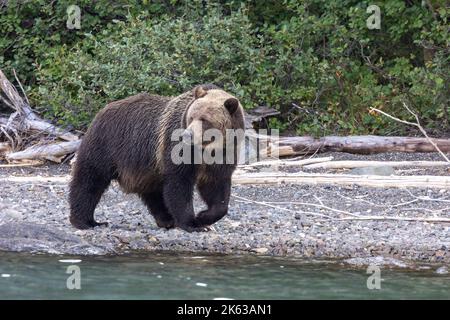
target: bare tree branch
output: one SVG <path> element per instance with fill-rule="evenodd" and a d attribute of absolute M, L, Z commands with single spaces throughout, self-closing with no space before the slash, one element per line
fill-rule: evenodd
<path fill-rule="evenodd" d="M 395 121 L 408 125 L 414 126 L 418 128 L 428 141 L 440 154 L 446 161 L 450 163 L 450 159 L 444 154 L 433 140 L 428 135 L 424 128 L 421 126 L 418 115 L 411 110 L 406 104 L 407 103 L 403 102 L 403 106 L 405 107 L 407 111 L 415 117 L 416 121 L 416 123 L 400 119 L 385 112 L 376 108 L 370 108 L 370 111 L 374 111 L 379 113 Z"/>

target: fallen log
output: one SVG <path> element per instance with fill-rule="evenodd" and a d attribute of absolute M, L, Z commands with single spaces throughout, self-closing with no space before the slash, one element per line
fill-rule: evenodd
<path fill-rule="evenodd" d="M 323 162 L 305 165 L 303 169 L 351 169 L 355 168 L 376 167 L 391 167 L 395 168 L 406 167 L 450 167 L 450 163 L 443 161 L 332 161 L 330 162 Z"/>
<path fill-rule="evenodd" d="M 334 136 L 328 136 L 320 138 L 316 138 L 308 136 L 300 137 L 280 137 L 274 140 L 280 151 L 280 156 L 290 156 L 315 153 L 318 152 L 344 152 L 358 154 L 367 154 L 391 152 L 437 152 L 436 148 L 429 142 L 427 138 L 413 137 L 388 137 L 367 135 L 369 136 L 348 136 L 344 137 Z M 450 153 L 450 139 L 432 139 L 442 152 Z"/>
<path fill-rule="evenodd" d="M 270 146 L 271 154 L 277 154 L 280 158 L 285 157 L 332 151 L 337 152 L 345 152 L 359 154 L 369 154 L 387 152 L 437 152 L 434 148 L 425 138 L 405 137 L 358 136 L 340 137 L 331 136 L 317 139 L 310 137 L 280 137 L 278 141 L 272 141 Z M 450 152 L 450 139 L 434 139 L 434 141 L 443 152 Z M 76 147 L 69 152 L 75 152 L 79 144 L 73 144 Z M 70 133 L 66 140 L 71 140 Z M 77 136 L 73 141 L 79 141 Z M 64 138 L 64 135 L 59 135 L 60 138 Z M 441 167 L 444 164 L 436 164 Z M 406 164 L 398 166 L 408 166 Z"/>
<path fill-rule="evenodd" d="M 243 168 L 253 167 L 266 166 L 303 166 L 313 164 L 325 163 L 333 160 L 333 157 L 324 157 L 320 158 L 313 158 L 298 160 L 272 160 L 255 162 L 247 165 L 241 165 L 238 167 Z"/>
<path fill-rule="evenodd" d="M 271 185 L 278 184 L 305 184 L 320 185 L 324 184 L 337 185 L 356 185 L 372 187 L 392 187 L 396 188 L 413 187 L 433 188 L 450 189 L 450 177 L 446 176 L 392 176 L 360 175 L 326 174 L 302 173 L 271 173 L 264 172 L 260 173 L 250 173 L 235 175 L 233 177 L 233 184 L 267 184 Z"/>
<path fill-rule="evenodd" d="M 51 183 L 51 185 L 64 185 L 68 184 L 70 180 L 70 176 L 69 175 L 66 175 L 62 176 L 16 176 L 0 177 L 0 182 L 9 183 L 25 183 L 36 184 Z"/>
<path fill-rule="evenodd" d="M 402 101 L 403 107 L 414 117 L 416 121 L 412 122 L 400 119 L 385 112 L 379 109 L 375 108 L 370 108 L 370 112 L 377 112 L 391 119 L 403 124 L 410 125 L 416 127 L 433 146 L 436 150 L 446 161 L 450 163 L 450 159 L 447 156 L 437 145 L 429 136 L 425 129 L 424 129 L 420 123 L 420 120 L 418 115 L 414 112 L 412 110 L 404 101 Z"/>
<path fill-rule="evenodd" d="M 30 134 L 35 134 L 39 133 L 51 135 L 59 138 L 66 141 L 74 141 L 79 140 L 79 137 L 73 134 L 55 126 L 43 120 L 24 118 L 20 120 L 13 119 L 18 114 L 14 112 L 9 118 L 5 117 L 0 117 L 0 126 L 2 126 L 9 131 L 14 130 L 17 132 L 24 132 Z"/>
<path fill-rule="evenodd" d="M 409 217 L 387 216 L 367 215 L 363 215 L 337 209 L 322 204 L 310 203 L 306 203 L 286 202 L 289 204 L 293 204 L 300 205 L 308 207 L 309 206 L 317 207 L 324 210 L 337 214 L 341 215 L 345 215 L 348 217 L 337 217 L 317 212 L 300 210 L 295 210 L 279 206 L 283 202 L 271 202 L 257 201 L 235 195 L 232 195 L 232 197 L 238 199 L 237 201 L 252 203 L 276 209 L 293 213 L 300 213 L 300 214 L 316 216 L 333 220 L 378 220 L 405 221 L 422 222 L 437 223 L 441 222 L 448 223 L 450 222 L 450 218 L 438 217 Z"/>
<path fill-rule="evenodd" d="M 450 189 L 450 177 L 446 176 L 370 176 L 331 174 L 297 173 L 246 173 L 244 174 L 234 174 L 232 180 L 233 184 L 239 184 L 243 185 L 248 184 L 266 184 L 270 185 L 283 184 L 300 184 L 323 185 L 356 185 L 372 187 L 382 187 L 403 188 L 407 187 L 416 188 L 431 188 Z M 41 183 L 66 184 L 71 180 L 69 175 L 63 176 L 18 176 L 0 177 L 0 182 L 17 183 Z"/>
<path fill-rule="evenodd" d="M 17 90 L 0 69 L 0 88 L 4 95 L 0 95 L 0 100 L 15 111 L 8 117 L 0 117 L 0 135 L 3 135 L 8 141 L 9 148 L 4 145 L 0 145 L 0 154 L 4 155 L 6 160 L 10 161 L 19 160 L 39 160 L 46 159 L 56 162 L 60 162 L 64 156 L 76 151 L 80 143 L 79 137 L 56 126 L 40 118 L 31 108 L 22 86 L 14 71 L 14 74 L 24 96 L 23 99 L 20 95 Z M 68 141 L 48 144 L 37 144 L 33 141 L 45 134 L 54 138 Z M 30 144 L 35 144 L 30 147 L 26 148 Z M 26 150 L 18 151 L 17 150 L 25 149 Z"/>
<path fill-rule="evenodd" d="M 36 119 L 34 120 L 26 120 L 27 125 L 29 126 L 29 130 L 48 134 L 55 136 L 63 140 L 70 141 L 74 141 L 79 140 L 79 137 L 71 133 L 64 130 L 44 121 L 45 120 Z"/>
<path fill-rule="evenodd" d="M 38 166 L 43 164 L 43 162 L 38 160 L 30 160 L 32 161 L 27 160 L 26 162 L 17 163 L 7 164 L 0 164 L 0 168 L 8 168 L 25 167 L 34 166 Z"/>
<path fill-rule="evenodd" d="M 286 157 L 331 151 L 336 152 L 344 152 L 360 154 L 368 154 L 386 152 L 430 152 L 443 151 L 441 154 L 450 152 L 450 139 L 438 139 L 407 137 L 356 136 L 345 137 L 329 136 L 320 138 L 306 137 L 269 137 L 248 132 L 249 136 L 256 136 L 260 139 L 268 139 L 269 143 L 266 149 L 259 150 L 261 158 L 271 158 Z M 70 142 L 80 141 L 78 136 L 55 126 L 40 118 L 31 108 L 19 80 L 15 77 L 24 95 L 23 99 L 16 89 L 9 81 L 0 69 L 0 88 L 6 97 L 0 95 L 0 100 L 15 111 L 8 117 L 0 117 L 0 135 L 4 136 L 13 151 L 19 150 L 26 147 L 25 143 L 32 144 L 26 139 L 22 139 L 21 133 L 32 134 L 41 133 Z M 48 159 L 56 162 L 62 157 L 77 150 L 79 143 L 75 143 L 63 147 L 55 145 L 50 145 L 46 148 L 41 147 L 32 147 L 22 151 L 12 153 L 6 158 L 11 159 L 19 158 L 24 160 L 26 155 L 31 157 L 35 156 L 39 157 L 27 159 Z M 67 154 L 62 154 L 63 150 L 67 150 Z M 46 150 L 51 153 L 45 154 Z"/>
<path fill-rule="evenodd" d="M 73 153 L 77 150 L 82 140 L 78 140 L 76 141 L 72 141 L 64 142 L 42 145 L 35 145 L 26 149 L 22 151 L 7 154 L 6 157 L 7 161 L 30 159 L 45 159 L 50 160 L 56 162 L 60 162 L 60 158 L 68 154 Z"/>
<path fill-rule="evenodd" d="M 6 77 L 0 69 L 0 88 L 6 96 L 8 100 L 2 97 L 3 102 L 15 110 L 15 112 L 11 115 L 6 124 L 2 123 L 5 127 L 6 130 L 13 129 L 17 131 L 35 131 L 53 135 L 67 141 L 79 140 L 78 136 L 52 125 L 35 114 L 29 105 L 28 100 L 24 100 L 17 91 L 16 89 Z M 17 81 L 20 83 L 16 77 Z"/>

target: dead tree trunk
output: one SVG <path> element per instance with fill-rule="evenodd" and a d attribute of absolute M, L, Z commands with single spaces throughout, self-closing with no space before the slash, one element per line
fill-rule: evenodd
<path fill-rule="evenodd" d="M 22 90 L 24 97 L 22 98 L 16 89 L 6 77 L 0 69 L 0 100 L 15 111 L 8 117 L 0 117 L 0 135 L 9 143 L 7 148 L 3 143 L 0 147 L 0 152 L 5 155 L 6 160 L 39 159 L 48 159 L 54 161 L 59 161 L 62 156 L 72 153 L 77 149 L 80 141 L 78 136 L 57 127 L 40 118 L 31 108 L 21 85 L 16 75 L 16 79 Z M 65 143 L 56 141 L 56 143 L 42 144 L 37 138 L 25 145 L 23 138 L 32 134 L 41 137 L 44 135 L 50 136 L 53 140 L 58 139 L 65 140 Z M 41 145 L 37 146 L 32 144 L 36 143 L 36 140 Z M 22 150 L 25 146 L 26 149 Z"/>
<path fill-rule="evenodd" d="M 29 104 L 29 103 L 22 98 L 15 88 L 0 69 L 0 88 L 6 96 L 6 100 L 4 97 L 0 97 L 4 103 L 14 109 L 15 111 L 4 124 L 5 120 L 4 118 L 0 123 L 6 131 L 10 130 L 21 131 L 32 131 L 50 134 L 67 141 L 71 141 L 78 140 L 78 136 L 63 130 L 49 123 L 42 119 L 34 113 Z"/>
<path fill-rule="evenodd" d="M 15 160 L 43 159 L 46 159 L 55 162 L 61 162 L 62 158 L 67 155 L 76 152 L 82 140 L 78 140 L 76 141 L 69 141 L 49 144 L 43 145 L 35 145 L 28 148 L 22 151 L 11 153 L 6 155 L 6 159 L 10 161 Z"/>
<path fill-rule="evenodd" d="M 31 160 L 42 159 L 60 160 L 65 155 L 76 151 L 80 143 L 78 136 L 57 127 L 43 120 L 31 109 L 22 86 L 16 77 L 24 96 L 22 98 L 0 69 L 0 100 L 14 111 L 9 117 L 0 117 L 0 135 L 9 145 L 0 144 L 0 153 L 4 155 L 7 160 L 27 159 Z M 307 137 L 281 137 L 277 138 L 257 136 L 262 139 L 267 138 L 269 142 L 267 150 L 260 150 L 263 158 L 270 158 L 273 153 L 280 157 L 309 154 L 329 151 L 362 154 L 367 154 L 387 152 L 435 152 L 439 150 L 445 153 L 450 153 L 450 139 L 434 139 L 410 137 L 355 136 L 344 137 L 330 136 L 319 138 Z M 53 142 L 44 144 L 36 139 L 31 143 L 24 144 L 22 138 L 37 133 L 52 137 Z"/>
<path fill-rule="evenodd" d="M 372 136 L 345 136 L 347 137 L 331 136 L 316 138 L 307 136 L 305 137 L 280 137 L 277 144 L 280 152 L 280 156 L 288 156 L 330 151 L 335 152 L 344 152 L 358 154 L 368 154 L 390 152 L 437 152 L 435 148 L 426 138 L 414 137 L 394 137 Z M 446 153 L 450 152 L 450 139 L 432 139 L 441 151 Z"/>

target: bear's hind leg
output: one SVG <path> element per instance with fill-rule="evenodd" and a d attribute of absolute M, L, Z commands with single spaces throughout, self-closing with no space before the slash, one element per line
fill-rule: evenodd
<path fill-rule="evenodd" d="M 156 223 L 159 227 L 169 229 L 174 228 L 175 222 L 173 218 L 169 213 L 165 205 L 162 192 L 153 192 L 151 193 L 140 194 L 141 198 L 155 219 Z"/>
<path fill-rule="evenodd" d="M 111 179 L 103 175 L 93 168 L 89 170 L 85 168 L 76 168 L 70 186 L 69 203 L 70 201 L 70 221 L 73 226 L 79 229 L 86 229 L 108 224 L 105 222 L 96 222 L 94 218 L 94 211 L 102 195 L 109 185 L 111 180 Z"/>

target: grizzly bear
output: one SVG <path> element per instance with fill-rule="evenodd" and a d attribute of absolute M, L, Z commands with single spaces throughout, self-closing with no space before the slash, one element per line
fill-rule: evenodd
<path fill-rule="evenodd" d="M 70 223 L 78 229 L 86 229 L 108 224 L 94 220 L 94 211 L 102 195 L 112 180 L 116 180 L 125 192 L 138 194 L 154 218 L 159 227 L 170 228 L 178 227 L 189 232 L 203 230 L 227 214 L 231 187 L 231 176 L 236 167 L 238 150 L 242 135 L 233 138 L 233 161 L 206 164 L 193 161 L 193 156 L 217 144 L 215 140 L 203 141 L 200 136 L 208 129 L 216 129 L 225 134 L 226 130 L 244 130 L 244 120 L 243 109 L 238 99 L 216 86 L 210 84 L 198 86 L 174 98 L 143 93 L 110 103 L 97 114 L 81 143 L 73 171 L 69 197 L 70 207 Z M 174 131 L 181 129 L 182 139 L 193 138 L 187 143 L 190 161 L 174 162 L 172 149 L 182 140 L 173 140 Z M 193 205 L 193 194 L 195 185 L 208 208 L 195 215 Z M 229 147 L 224 152 L 230 154 Z"/>

